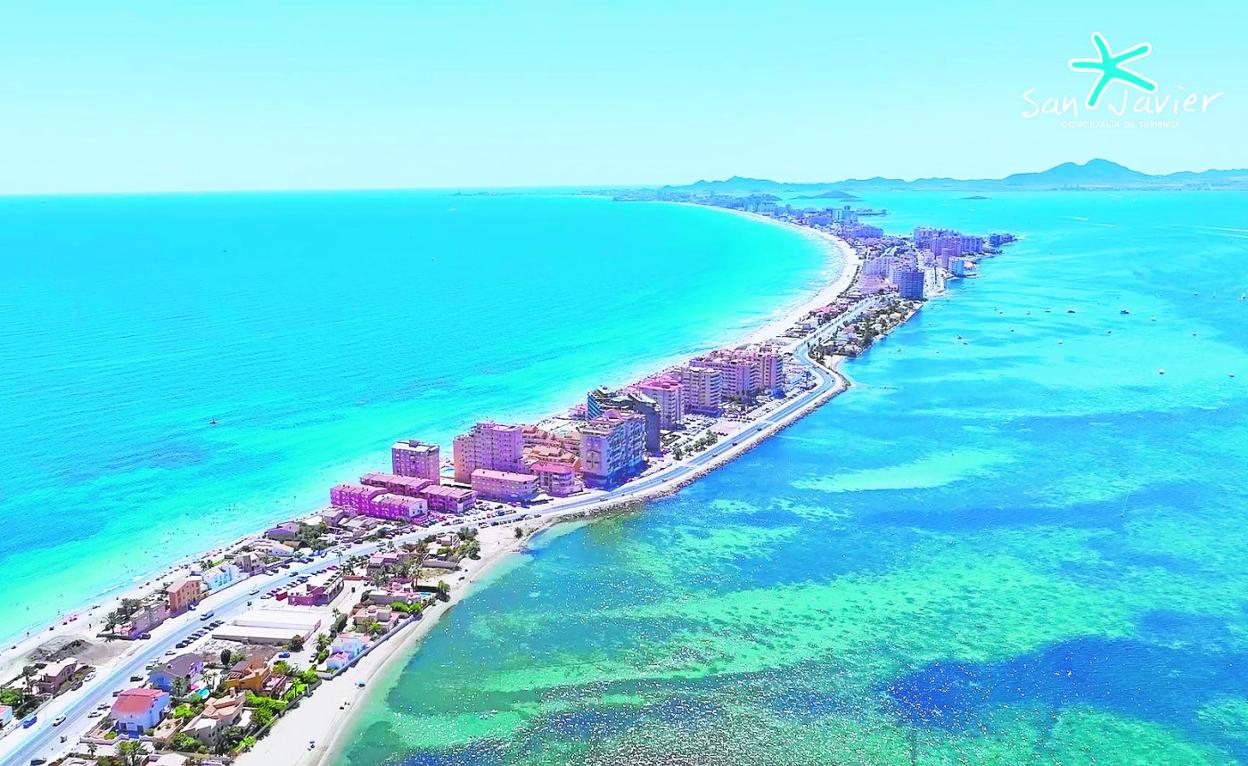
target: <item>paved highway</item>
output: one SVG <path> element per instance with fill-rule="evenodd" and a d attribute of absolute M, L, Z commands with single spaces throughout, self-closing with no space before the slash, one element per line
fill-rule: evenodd
<path fill-rule="evenodd" d="M 50 760 L 68 753 L 80 737 L 98 721 L 87 716 L 98 705 L 112 704 L 114 691 L 139 685 L 129 679 L 135 676 L 146 678 L 146 665 L 163 659 L 166 651 L 177 651 L 174 646 L 204 624 L 198 617 L 212 611 L 215 619 L 227 620 L 245 609 L 254 589 L 265 591 L 326 567 L 331 561 L 318 557 L 309 563 L 299 562 L 277 573 L 247 578 L 205 599 L 197 610 L 167 621 L 152 631 L 152 639 L 136 642 L 131 654 L 112 669 L 99 673 L 79 690 L 67 692 L 39 711 L 39 720 L 30 730 L 19 729 L 0 741 L 0 763 L 4 766 L 25 766 L 38 757 Z M 690 476 L 730 451 L 746 449 L 759 432 L 778 424 L 839 384 L 839 377 L 813 362 L 809 356 L 810 341 L 804 341 L 794 350 L 794 357 L 816 375 L 816 386 L 781 404 L 745 429 L 671 468 L 638 478 L 614 490 L 564 502 L 545 510 L 528 509 L 496 517 L 492 521 L 509 522 L 536 515 L 563 515 L 614 500 L 637 499 L 651 491 Z M 404 542 L 461 528 L 465 522 L 433 526 L 394 538 L 394 542 Z M 342 550 L 341 557 L 372 554 L 382 547 L 383 543 L 365 543 Z M 56 728 L 50 724 L 60 714 L 67 720 Z M 842 319 L 861 313 L 857 306 Z M 825 336 L 829 327 L 823 327 L 818 336 Z"/>

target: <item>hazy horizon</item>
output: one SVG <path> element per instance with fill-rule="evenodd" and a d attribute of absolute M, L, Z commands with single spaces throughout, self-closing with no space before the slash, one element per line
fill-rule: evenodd
<path fill-rule="evenodd" d="M 911 3 L 866 7 L 803 2 L 596 6 L 566 2 L 397 5 L 389 3 L 283 5 L 229 1 L 193 8 L 143 0 L 121 8 L 70 0 L 30 6 L 7 4 L 0 30 L 8 65 L 0 74 L 8 110 L 0 129 L 0 194 L 572 187 L 677 184 L 736 175 L 806 182 L 877 176 L 993 178 L 1101 156 L 1150 174 L 1248 166 L 1238 129 L 1248 121 L 1248 70 L 1223 64 L 1237 59 L 1248 10 L 1205 3 L 1192 12 L 1153 11 L 1118 2 L 1091 8 L 1068 0 L 1043 7 L 960 6 L 954 9 Z M 1103 126 L 1094 124 L 1145 95 L 1113 81 L 1096 113 L 1081 105 L 1095 78 L 1069 68 L 1070 60 L 1094 54 L 1090 34 L 1102 33 L 1116 52 L 1147 41 L 1153 52 L 1131 66 L 1156 83 L 1157 125 Z M 1058 116 L 1028 106 L 1051 97 L 1071 112 Z M 1165 113 L 1193 95 L 1193 113 Z"/>
<path fill-rule="evenodd" d="M 736 177 L 796 184 L 838 183 L 867 180 L 878 175 L 855 178 L 792 179 L 769 176 L 747 176 L 733 174 L 728 176 L 674 181 L 657 181 L 628 184 L 598 183 L 574 183 L 555 185 L 463 186 L 400 186 L 285 188 L 159 189 L 128 191 L 115 191 L 99 190 L 25 193 L 21 192 L 0 192 L 0 198 L 31 197 L 86 196 L 193 195 L 199 194 L 332 193 L 405 191 L 418 192 L 506 192 L 511 193 L 601 190 L 640 188 L 659 188 L 665 186 L 685 186 L 701 181 L 721 181 Z M 1207 168 L 1181 168 L 1151 175 L 1163 176 L 1169 173 L 1242 170 L 1229 167 L 1211 167 Z M 1006 176 L 992 178 L 974 178 L 963 175 L 943 176 L 958 181 L 997 180 Z M 900 180 L 908 183 L 939 177 L 931 176 L 899 176 Z M 1006 174 L 1038 172 L 1048 170 L 1055 166 L 1021 169 Z M 997 192 L 1021 191 L 1037 191 L 1029 187 L 1015 190 L 1003 189 Z M 1071 162 L 1081 165 L 1099 158 L 1094 158 Z M 1132 171 L 1139 169 L 1128 166 Z"/>

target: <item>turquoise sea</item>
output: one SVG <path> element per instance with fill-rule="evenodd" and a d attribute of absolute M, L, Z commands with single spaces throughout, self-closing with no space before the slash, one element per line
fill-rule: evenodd
<path fill-rule="evenodd" d="M 667 361 L 730 338 L 799 299 L 831 264 L 821 247 L 798 233 L 710 210 L 672 205 L 625 204 L 577 196 L 456 196 L 439 193 L 360 193 L 0 198 L 0 564 L 0 639 L 74 610 L 100 593 L 279 519 L 318 508 L 332 483 L 384 465 L 393 439 L 411 436 L 443 442 L 478 417 L 533 418 L 571 406 L 593 385 L 624 382 Z"/>
<path fill-rule="evenodd" d="M 868 194 L 863 203 L 891 210 L 883 225 L 898 232 L 919 224 L 1020 232 L 1025 238 L 846 369 L 857 383 L 849 393 L 678 495 L 618 516 L 555 529 L 450 612 L 416 653 L 381 685 L 351 736 L 341 766 L 526 766 L 530 764 L 708 766 L 955 764 L 1165 766 L 1248 763 L 1248 262 L 1248 197 L 1236 193 L 1092 193 L 1004 194 L 977 201 L 950 194 Z"/>

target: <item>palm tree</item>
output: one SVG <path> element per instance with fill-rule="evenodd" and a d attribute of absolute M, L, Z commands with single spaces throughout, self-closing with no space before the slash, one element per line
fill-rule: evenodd
<path fill-rule="evenodd" d="M 94 742 L 89 741 L 86 746 L 87 751 L 89 756 L 93 759 L 99 746 Z"/>
<path fill-rule="evenodd" d="M 38 668 L 32 664 L 23 666 L 21 674 L 25 684 L 25 692 L 27 696 L 34 696 L 34 689 L 32 679 L 38 672 Z"/>
<path fill-rule="evenodd" d="M 202 673 L 203 680 L 207 688 L 215 690 L 220 682 L 221 677 L 221 673 L 215 670 L 207 669 Z"/>
<path fill-rule="evenodd" d="M 146 760 L 147 756 L 147 752 L 142 743 L 136 740 L 126 740 L 117 745 L 116 750 L 122 766 L 141 766 Z"/>
<path fill-rule="evenodd" d="M 183 699 L 189 690 L 189 684 L 188 679 L 182 676 L 179 676 L 174 679 L 172 684 L 173 696 L 177 699 Z"/>

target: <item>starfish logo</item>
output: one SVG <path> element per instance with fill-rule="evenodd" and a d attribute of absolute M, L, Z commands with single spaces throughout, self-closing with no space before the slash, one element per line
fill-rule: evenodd
<path fill-rule="evenodd" d="M 1099 76 L 1088 95 L 1087 104 L 1088 108 L 1096 108 L 1104 90 L 1113 81 L 1118 80 L 1129 86 L 1150 93 L 1156 91 L 1157 86 L 1155 82 L 1124 66 L 1124 63 L 1148 56 L 1152 50 L 1150 43 L 1142 43 L 1116 55 L 1112 53 L 1103 35 L 1099 33 L 1092 33 L 1092 41 L 1099 55 L 1097 59 L 1070 59 L 1069 66 L 1072 70 L 1097 72 Z"/>

